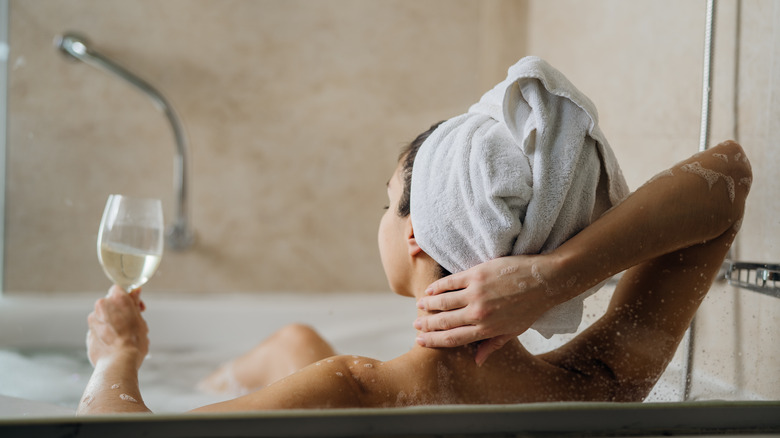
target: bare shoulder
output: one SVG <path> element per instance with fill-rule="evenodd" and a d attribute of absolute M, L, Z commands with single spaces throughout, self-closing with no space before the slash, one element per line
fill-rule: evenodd
<path fill-rule="evenodd" d="M 340 408 L 377 406 L 377 394 L 384 393 L 381 388 L 385 379 L 380 376 L 383 362 L 364 357 L 344 355 L 324 359 L 308 366 L 291 375 L 257 391 L 238 398 L 196 409 L 193 412 L 217 412 L 286 409 Z"/>

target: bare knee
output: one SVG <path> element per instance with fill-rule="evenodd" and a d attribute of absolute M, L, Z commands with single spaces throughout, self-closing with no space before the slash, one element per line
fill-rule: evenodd
<path fill-rule="evenodd" d="M 318 341 L 322 339 L 315 329 L 308 325 L 299 323 L 294 323 L 285 326 L 278 330 L 273 336 L 274 338 L 289 345 L 302 344 L 307 344 L 313 341 Z"/>

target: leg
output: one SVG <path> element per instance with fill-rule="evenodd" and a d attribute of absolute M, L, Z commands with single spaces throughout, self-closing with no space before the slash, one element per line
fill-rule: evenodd
<path fill-rule="evenodd" d="M 268 385 L 297 371 L 319 360 L 335 355 L 335 351 L 315 330 L 308 326 L 299 324 L 291 324 L 279 330 L 245 354 L 223 365 L 217 370 L 199 383 L 199 388 L 210 392 L 244 394 Z"/>

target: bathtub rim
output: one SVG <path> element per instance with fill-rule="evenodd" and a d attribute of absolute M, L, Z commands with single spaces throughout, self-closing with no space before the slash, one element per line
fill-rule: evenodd
<path fill-rule="evenodd" d="M 102 416 L 0 419 L 0 432 L 5 436 L 104 436 L 110 431 L 112 436 L 184 437 L 211 436 L 381 436 L 411 434 L 418 436 L 438 436 L 454 434 L 459 436 L 516 433 L 526 436 L 573 435 L 582 436 L 640 436 L 729 434 L 733 435 L 780 434 L 780 401 L 748 401 L 744 402 L 708 401 L 704 402 L 643 403 L 596 403 L 566 402 L 511 405 L 422 406 L 402 408 L 265 411 L 261 412 L 205 414 L 131 414 Z"/>

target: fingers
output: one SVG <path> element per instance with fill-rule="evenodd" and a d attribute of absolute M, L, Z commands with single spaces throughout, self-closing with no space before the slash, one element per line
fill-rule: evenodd
<path fill-rule="evenodd" d="M 417 303 L 417 307 L 422 310 L 431 311 L 444 311 L 458 309 L 465 307 L 469 301 L 466 291 L 456 291 L 434 296 L 421 298 Z"/>
<path fill-rule="evenodd" d="M 136 288 L 128 293 L 128 294 L 138 306 L 141 312 L 143 312 L 146 308 L 145 303 L 141 300 L 140 296 L 141 292 L 141 288 Z"/>
<path fill-rule="evenodd" d="M 476 326 L 461 326 L 445 331 L 423 333 L 419 334 L 416 340 L 418 344 L 425 347 L 438 348 L 448 348 L 462 346 L 486 337 L 482 336 Z"/>
<path fill-rule="evenodd" d="M 448 312 L 438 313 L 433 315 L 419 316 L 414 323 L 414 327 L 418 330 L 425 332 L 430 332 L 443 330 L 447 330 L 459 327 L 472 325 L 475 322 L 469 320 L 467 311 L 464 309 L 458 309 Z"/>
<path fill-rule="evenodd" d="M 469 271 L 464 271 L 440 279 L 429 285 L 425 292 L 428 295 L 436 295 L 445 292 L 463 289 L 469 285 L 469 281 L 467 273 Z"/>
<path fill-rule="evenodd" d="M 482 365 L 492 353 L 500 349 L 515 336 L 513 335 L 502 335 L 485 340 L 478 345 L 477 352 L 475 356 L 475 360 L 478 366 Z"/>

